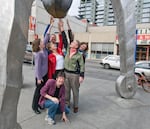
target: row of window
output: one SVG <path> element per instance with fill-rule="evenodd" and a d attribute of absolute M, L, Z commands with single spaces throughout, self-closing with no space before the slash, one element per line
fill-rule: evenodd
<path fill-rule="evenodd" d="M 90 18 L 93 16 L 95 18 L 93 22 L 96 22 L 98 24 L 102 22 L 103 22 L 104 25 L 105 22 L 104 18 L 105 16 L 107 20 L 106 21 L 108 21 L 108 25 L 111 25 L 115 23 L 115 20 L 113 11 L 112 6 L 111 6 L 108 4 L 112 4 L 110 2 L 110 0 L 107 1 L 106 2 L 105 0 L 105 4 L 96 6 L 97 10 L 96 8 L 96 13 L 94 14 L 95 13 L 91 13 L 92 8 L 92 4 L 89 4 L 88 2 L 88 5 L 91 5 L 87 7 L 86 5 L 85 9 L 82 9 L 78 12 L 80 12 L 80 15 L 82 15 L 89 20 L 93 20 Z M 137 9 L 137 23 L 149 23 L 150 21 L 150 0 L 143 0 L 141 4 L 137 5 L 138 6 Z M 105 13 L 105 5 L 108 5 L 110 6 L 107 7 L 108 11 L 107 9 Z M 104 1 L 102 2 L 103 4 L 104 2 Z M 89 16 L 84 16 L 87 15 Z M 86 12 L 85 10 L 86 8 Z M 105 15 L 106 13 L 106 17 Z M 142 8 L 139 8 L 140 7 Z"/>
<path fill-rule="evenodd" d="M 150 28 L 146 28 L 148 29 L 138 29 L 138 34 L 150 34 Z"/>

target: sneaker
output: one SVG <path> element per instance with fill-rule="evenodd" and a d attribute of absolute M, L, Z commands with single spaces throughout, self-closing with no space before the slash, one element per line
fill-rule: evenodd
<path fill-rule="evenodd" d="M 45 116 L 45 121 L 48 121 L 48 115 Z"/>
<path fill-rule="evenodd" d="M 53 125 L 56 124 L 54 120 L 51 118 L 49 116 L 47 120 L 49 125 Z"/>

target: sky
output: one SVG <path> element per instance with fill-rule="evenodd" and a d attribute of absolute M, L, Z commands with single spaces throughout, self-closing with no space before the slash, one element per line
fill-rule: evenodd
<path fill-rule="evenodd" d="M 77 16 L 78 14 L 78 8 L 80 5 L 80 0 L 73 0 L 72 4 L 68 12 L 68 15 L 73 16 Z"/>

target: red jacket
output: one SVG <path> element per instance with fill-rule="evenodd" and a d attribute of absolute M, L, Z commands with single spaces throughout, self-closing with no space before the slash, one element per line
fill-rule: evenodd
<path fill-rule="evenodd" d="M 49 53 L 48 60 L 48 78 L 51 79 L 52 79 L 52 75 L 55 73 L 56 69 L 56 57 L 52 52 L 50 55 Z M 58 54 L 63 55 L 62 48 L 63 48 L 62 35 L 59 35 L 59 42 L 57 50 Z"/>

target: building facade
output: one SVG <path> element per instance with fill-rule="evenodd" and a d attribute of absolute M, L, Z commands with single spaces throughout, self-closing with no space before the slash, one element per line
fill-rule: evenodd
<path fill-rule="evenodd" d="M 88 19 L 89 23 L 93 24 L 94 23 L 96 22 L 96 11 L 98 6 L 98 2 L 95 0 L 82 0 L 84 1 L 81 0 L 79 10 L 79 17 L 81 17 L 83 19 Z"/>
<path fill-rule="evenodd" d="M 104 26 L 109 25 L 107 26 L 116 25 L 115 18 L 113 11 L 112 5 L 110 0 L 99 0 L 95 1 L 91 0 L 84 0 L 84 3 L 82 0 L 79 9 L 79 15 L 82 19 L 82 15 L 85 19 L 86 17 L 89 21 L 94 23 L 99 26 Z M 150 23 L 150 0 L 136 0 L 136 6 L 135 4 L 136 12 L 136 18 L 137 24 L 144 23 Z M 92 4 L 95 3 L 97 4 Z M 94 11 L 95 9 L 95 13 Z"/>
<path fill-rule="evenodd" d="M 93 26 L 91 26 L 87 29 L 89 30 L 85 33 L 75 33 L 75 39 L 77 39 L 81 42 L 87 42 L 89 46 L 88 55 L 87 59 L 94 59 L 98 60 L 103 58 L 108 55 L 114 55 L 112 54 L 119 55 L 119 44 L 116 31 L 116 26 L 101 26 L 97 27 Z M 146 24 L 137 24 L 137 35 L 135 32 L 135 36 L 137 37 L 135 49 L 136 49 L 136 61 L 143 60 L 150 60 L 150 24 L 148 23 L 144 23 Z"/>
<path fill-rule="evenodd" d="M 48 14 L 43 5 L 41 1 L 42 0 L 34 0 L 33 5 L 32 3 L 31 15 L 29 19 L 29 28 L 28 35 L 29 39 L 28 37 L 28 42 L 32 42 L 35 38 L 43 38 L 43 35 L 47 25 L 49 24 L 50 18 L 51 17 L 50 14 Z M 83 22 L 75 17 L 72 17 L 67 15 L 66 17 L 62 19 L 64 22 L 64 27 L 67 31 L 68 27 L 67 29 L 66 19 L 68 19 L 70 24 L 73 28 L 74 32 L 86 32 L 87 28 L 87 23 Z M 53 33 L 57 34 L 59 32 L 58 29 L 58 20 L 60 20 L 56 18 L 54 19 L 55 21 L 53 27 L 51 31 L 51 33 Z"/>
<path fill-rule="evenodd" d="M 101 26 L 91 26 L 86 20 L 84 21 L 79 19 L 75 17 L 67 16 L 63 19 L 64 23 L 64 27 L 67 32 L 67 28 L 68 29 L 66 25 L 66 19 L 68 19 L 73 32 L 76 40 L 78 40 L 81 42 L 87 42 L 89 46 L 88 54 L 87 58 L 90 59 L 96 59 L 98 60 L 103 58 L 108 55 L 115 54 L 119 54 L 119 44 L 117 38 L 116 30 L 116 26 L 112 25 L 114 21 L 114 17 L 111 4 L 109 0 L 106 0 L 109 2 L 103 1 L 100 5 L 99 3 L 100 10 L 96 12 L 96 20 L 95 22 Z M 40 0 L 35 0 L 32 5 L 31 18 L 30 20 L 34 23 L 30 25 L 29 34 L 29 42 L 32 42 L 36 37 L 42 38 L 43 35 L 46 27 L 49 22 L 50 16 L 45 10 Z M 136 59 L 139 60 L 150 60 L 150 25 L 149 23 L 145 23 L 143 24 L 138 24 L 137 27 L 137 45 L 136 50 L 137 48 Z M 52 33 L 58 33 L 58 28 L 57 24 L 59 19 L 55 19 L 55 23 L 52 29 Z M 109 12 L 110 13 L 104 17 L 103 13 L 105 12 Z M 106 4 L 110 5 L 106 10 L 105 7 Z M 108 26 L 104 26 L 104 22 L 105 20 L 105 25 L 107 25 Z"/>
<path fill-rule="evenodd" d="M 103 58 L 108 55 L 117 54 L 115 53 L 116 51 L 116 47 L 114 46 L 116 34 L 116 27 L 114 26 L 110 26 L 112 27 L 107 26 L 97 27 L 91 26 L 88 28 L 88 32 L 84 33 L 75 33 L 75 39 L 79 40 L 81 42 L 87 42 L 89 47 L 88 54 L 87 58 L 90 59 L 96 59 L 98 60 Z"/>
<path fill-rule="evenodd" d="M 136 9 L 136 15 L 137 23 L 150 23 L 150 0 L 137 0 Z"/>
<path fill-rule="evenodd" d="M 97 8 L 96 15 L 96 24 L 99 25 L 105 26 L 110 25 L 108 26 L 116 24 L 115 21 L 115 19 L 113 11 L 112 5 L 110 0 L 100 0 L 98 10 Z M 100 14 L 100 18 L 99 16 Z"/>

